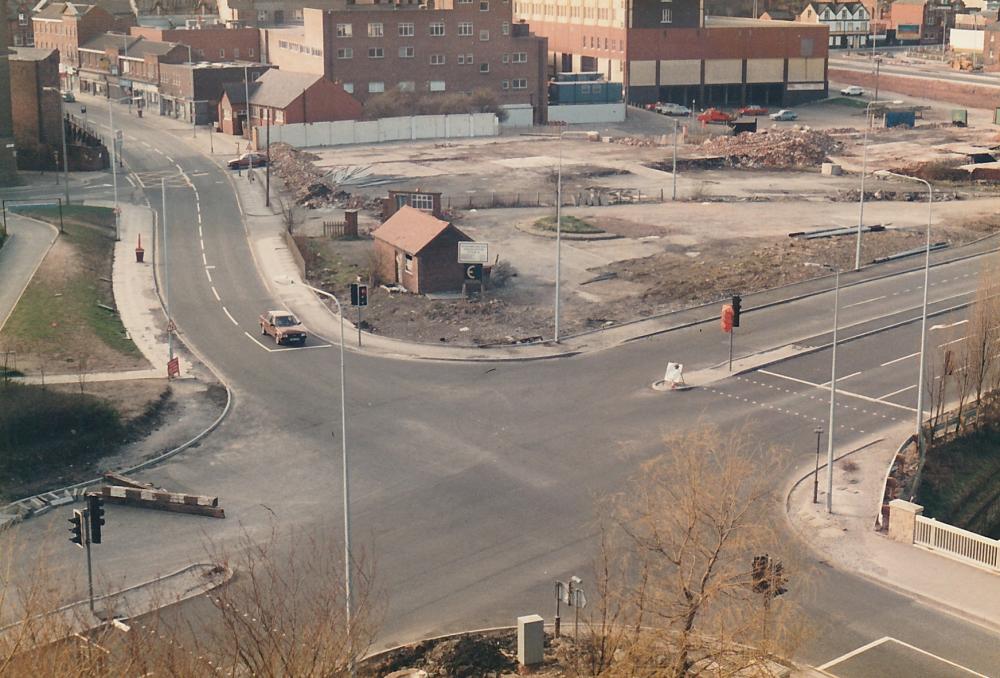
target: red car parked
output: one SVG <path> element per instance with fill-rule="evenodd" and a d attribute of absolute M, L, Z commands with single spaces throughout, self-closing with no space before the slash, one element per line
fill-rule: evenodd
<path fill-rule="evenodd" d="M 709 124 L 716 123 L 727 123 L 733 121 L 733 116 L 715 108 L 709 108 L 697 116 L 697 119 L 701 122 Z"/>
<path fill-rule="evenodd" d="M 768 115 L 769 111 L 766 107 L 753 105 L 748 105 L 738 110 L 740 116 L 745 116 L 752 117 Z"/>

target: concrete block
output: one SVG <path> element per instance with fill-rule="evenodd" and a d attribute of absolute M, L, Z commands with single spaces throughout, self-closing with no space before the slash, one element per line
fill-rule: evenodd
<path fill-rule="evenodd" d="M 532 666 L 542 663 L 544 655 L 544 620 L 539 614 L 517 617 L 518 641 L 518 663 L 523 666 Z"/>
<path fill-rule="evenodd" d="M 889 504 L 889 522 L 888 535 L 892 540 L 907 544 L 913 544 L 915 531 L 916 517 L 922 515 L 923 507 L 911 502 L 899 499 L 894 499 Z"/>
<path fill-rule="evenodd" d="M 72 494 L 68 493 L 64 495 L 51 500 L 50 504 L 54 507 L 62 506 L 68 504 L 74 503 L 75 498 Z"/>
<path fill-rule="evenodd" d="M 822 163 L 821 171 L 822 175 L 834 176 L 838 176 L 842 175 L 842 169 L 841 165 L 834 163 Z"/>

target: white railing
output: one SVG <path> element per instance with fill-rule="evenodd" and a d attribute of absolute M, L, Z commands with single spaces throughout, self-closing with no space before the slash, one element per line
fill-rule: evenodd
<path fill-rule="evenodd" d="M 914 527 L 914 544 L 939 552 L 947 556 L 996 571 L 1000 571 L 1000 541 L 988 538 L 981 535 L 918 515 Z"/>

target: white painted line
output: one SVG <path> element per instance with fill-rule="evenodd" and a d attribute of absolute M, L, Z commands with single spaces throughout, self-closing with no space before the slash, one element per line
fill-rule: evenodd
<path fill-rule="evenodd" d="M 883 401 L 875 398 L 852 392 L 838 389 L 837 394 L 840 396 L 851 397 L 887 406 L 905 410 L 911 412 L 917 412 L 916 408 L 912 408 L 887 401 Z M 823 385 L 817 384 L 786 375 L 765 370 L 756 370 L 759 373 L 788 380 L 806 385 L 826 391 L 830 390 L 829 385 Z"/>
<path fill-rule="evenodd" d="M 890 637 L 886 636 L 856 649 L 832 660 L 820 666 L 816 667 L 819 670 L 825 670 L 835 665 L 876 647 L 888 641 L 892 640 Z"/>
<path fill-rule="evenodd" d="M 223 310 L 225 313 L 227 315 L 234 325 L 238 326 L 238 323 L 234 317 L 233 317 L 225 306 L 223 306 Z"/>
<path fill-rule="evenodd" d="M 265 345 L 255 337 L 245 330 L 244 334 L 252 341 L 260 347 L 270 353 L 292 351 L 301 351 L 311 349 L 328 348 L 332 347 L 332 344 L 317 344 L 305 346 L 291 347 L 271 348 Z"/>
<path fill-rule="evenodd" d="M 918 356 L 919 356 L 919 352 L 914 352 L 916 353 L 909 354 L 881 364 L 882 367 L 888 366 L 901 361 Z"/>
<path fill-rule="evenodd" d="M 900 640 L 894 638 L 890 638 L 891 641 L 908 648 L 914 651 L 966 672 L 970 675 L 980 678 L 988 678 L 988 676 L 979 673 L 942 657 Z"/>
<path fill-rule="evenodd" d="M 218 301 L 221 301 L 221 298 L 216 289 L 213 285 L 211 288 L 213 294 Z"/>
<path fill-rule="evenodd" d="M 208 269 L 210 267 L 206 267 L 205 271 L 209 282 L 211 283 L 213 282 L 212 278 L 211 273 Z"/>
<path fill-rule="evenodd" d="M 943 348 L 947 346 L 965 341 L 965 337 L 960 337 L 960 338 L 938 345 L 938 348 Z"/>
<path fill-rule="evenodd" d="M 204 251 L 202 252 L 203 264 L 207 266 L 207 258 L 205 253 Z"/>
<path fill-rule="evenodd" d="M 844 309 L 858 306 L 870 303 L 884 299 L 888 297 L 885 295 L 866 300 L 843 306 Z"/>
<path fill-rule="evenodd" d="M 199 224 L 198 233 L 199 231 L 199 237 L 201 238 L 203 237 L 203 233 L 202 228 Z"/>
<path fill-rule="evenodd" d="M 879 399 L 883 399 L 891 397 L 912 389 L 916 388 L 916 385 L 914 384 L 892 392 L 881 396 L 880 395 Z"/>
<path fill-rule="evenodd" d="M 153 150 L 157 153 L 161 155 L 165 155 L 162 150 L 159 149 L 154 147 Z"/>
<path fill-rule="evenodd" d="M 208 269 L 213 270 L 217 267 L 214 265 L 206 265 L 205 268 Z"/>
<path fill-rule="evenodd" d="M 174 163 L 175 162 L 173 158 L 169 156 L 165 156 L 168 161 L 172 163 Z"/>
<path fill-rule="evenodd" d="M 837 379 L 838 384 L 843 381 L 852 377 L 862 374 L 862 371 L 858 371 L 844 376 L 838 376 Z M 829 381 L 824 382 L 819 386 L 822 388 L 828 389 L 830 385 Z"/>
<path fill-rule="evenodd" d="M 204 250 L 205 248 L 204 246 L 204 242 L 202 238 L 199 239 L 201 249 Z"/>
<path fill-rule="evenodd" d="M 180 165 L 175 163 L 175 167 L 177 168 L 178 172 L 182 174 L 189 185 L 190 185 L 190 181 L 186 176 L 183 169 Z M 169 156 L 167 160 L 170 160 Z M 173 162 L 172 159 L 171 162 Z"/>
<path fill-rule="evenodd" d="M 134 187 L 136 186 L 135 182 L 130 175 L 126 175 L 126 180 Z"/>
<path fill-rule="evenodd" d="M 969 319 L 962 319 L 964 320 L 957 321 L 953 323 L 947 324 L 940 324 L 931 326 L 929 329 L 931 331 L 950 328 L 962 325 L 967 323 Z"/>
<path fill-rule="evenodd" d="M 199 228 L 202 223 L 202 217 L 200 211 L 197 215 L 198 222 L 199 224 Z"/>
<path fill-rule="evenodd" d="M 275 350 L 268 347 L 263 344 L 255 337 L 248 332 L 244 330 L 244 334 L 252 341 L 260 347 L 266 351 L 271 352 Z"/>
<path fill-rule="evenodd" d="M 141 144 L 148 148 L 152 148 L 152 145 L 149 143 L 145 141 L 142 141 Z"/>

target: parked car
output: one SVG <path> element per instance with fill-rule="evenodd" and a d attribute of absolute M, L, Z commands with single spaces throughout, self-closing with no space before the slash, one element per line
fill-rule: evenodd
<path fill-rule="evenodd" d="M 709 124 L 716 123 L 727 123 L 733 120 L 733 116 L 715 108 L 708 108 L 696 118 L 701 122 Z"/>
<path fill-rule="evenodd" d="M 842 89 L 840 91 L 841 94 L 849 96 L 859 96 L 865 93 L 862 87 L 853 85 Z"/>
<path fill-rule="evenodd" d="M 679 104 L 667 102 L 669 103 L 657 103 L 655 109 L 657 113 L 670 116 L 688 116 L 691 112 L 688 107 Z"/>
<path fill-rule="evenodd" d="M 72 91 L 62 91 L 61 94 L 62 100 L 65 102 L 69 102 L 71 103 L 76 101 L 75 96 Z"/>
<path fill-rule="evenodd" d="M 288 342 L 297 342 L 304 346 L 306 342 L 306 331 L 300 322 L 293 314 L 283 311 L 271 311 L 261 314 L 259 321 L 261 334 L 265 336 L 270 335 L 278 345 Z"/>
<path fill-rule="evenodd" d="M 776 121 L 792 121 L 797 120 L 798 117 L 796 113 L 790 110 L 782 109 L 777 112 L 769 115 L 770 119 Z"/>
<path fill-rule="evenodd" d="M 765 107 L 753 105 L 748 105 L 738 110 L 739 116 L 747 116 L 751 117 L 768 115 L 769 110 Z"/>
<path fill-rule="evenodd" d="M 243 154 L 236 158 L 228 161 L 227 166 L 230 169 L 248 169 L 251 165 L 251 160 L 253 168 L 266 166 L 268 159 L 265 154 L 254 152 L 249 152 Z"/>

